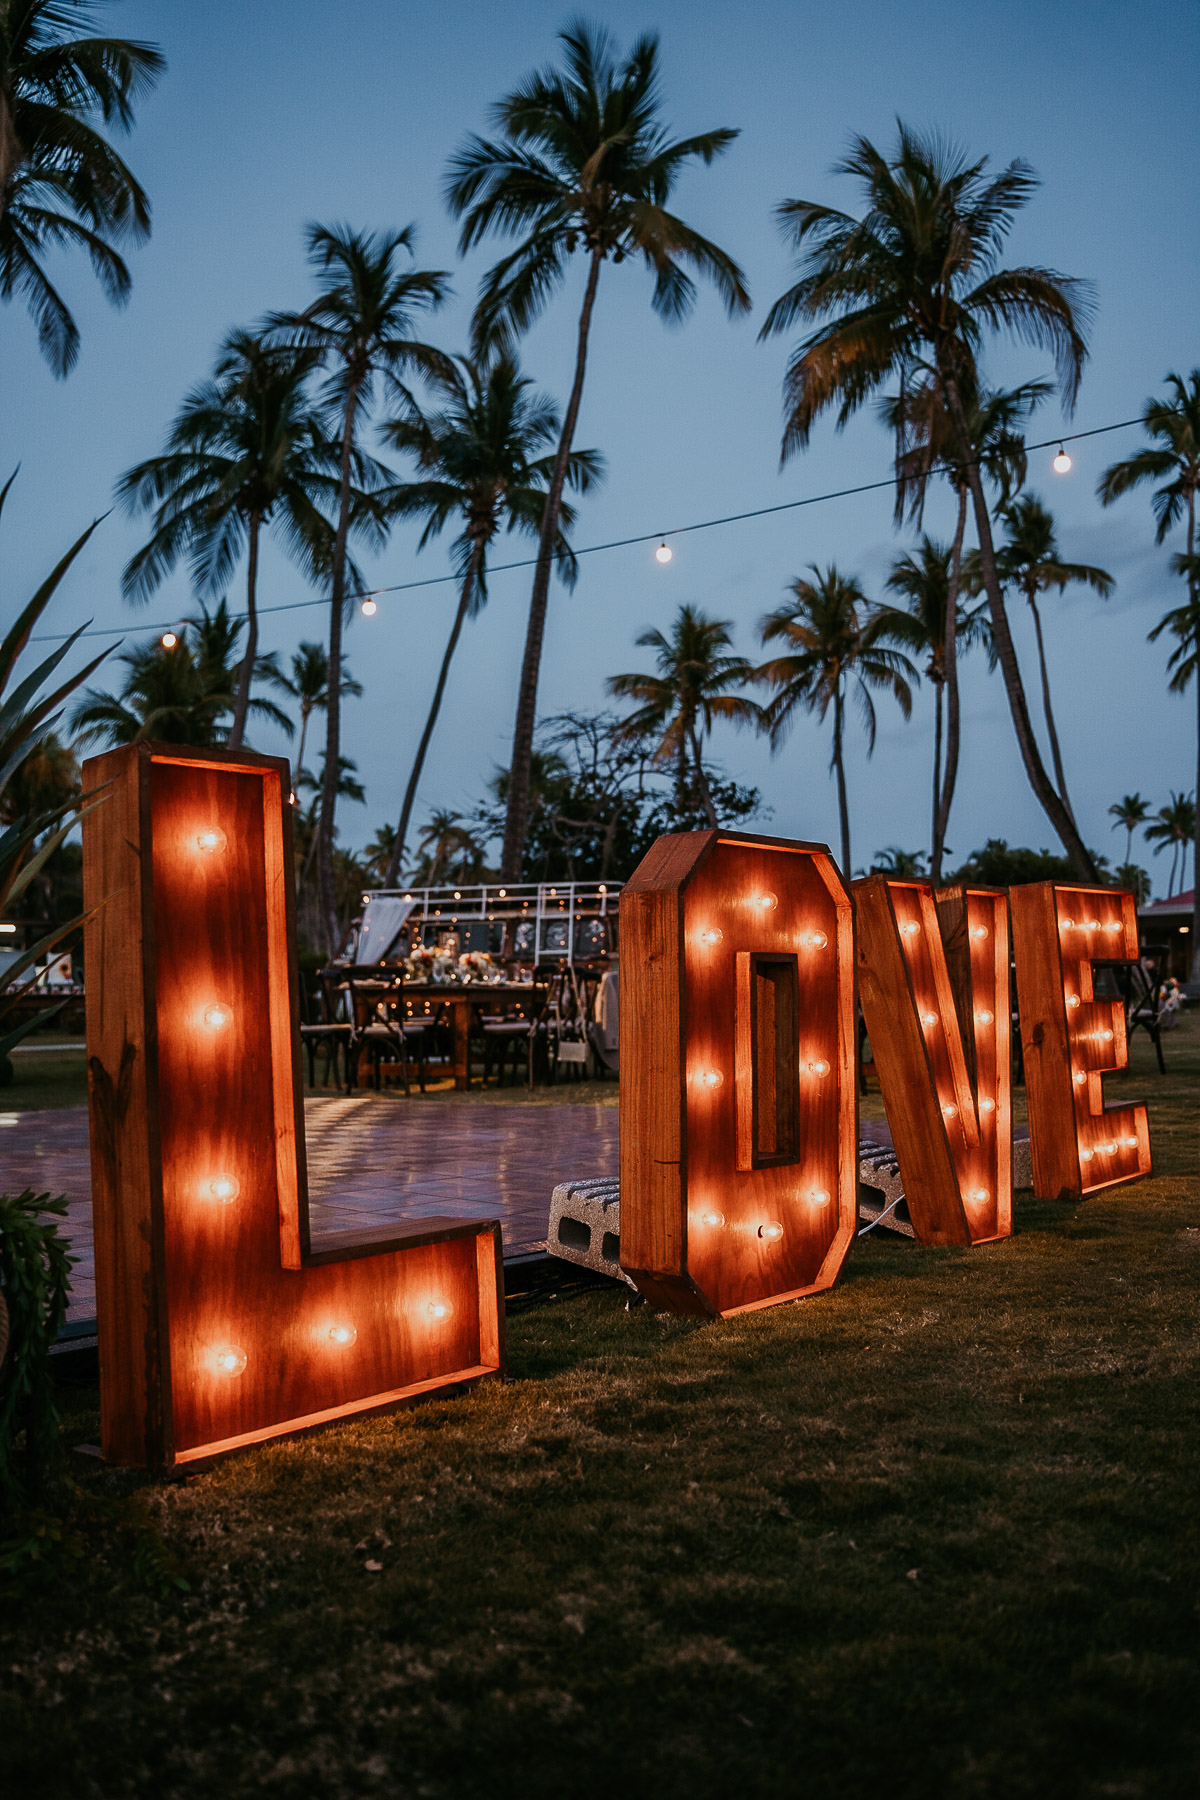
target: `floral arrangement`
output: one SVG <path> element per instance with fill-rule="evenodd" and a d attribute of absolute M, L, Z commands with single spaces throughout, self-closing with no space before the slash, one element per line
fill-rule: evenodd
<path fill-rule="evenodd" d="M 493 981 L 500 977 L 489 952 L 471 951 L 459 955 L 458 962 L 459 978 L 465 981 Z"/>
<path fill-rule="evenodd" d="M 453 957 L 438 948 L 414 944 L 403 966 L 405 978 L 417 981 L 447 982 L 454 979 L 455 969 Z"/>

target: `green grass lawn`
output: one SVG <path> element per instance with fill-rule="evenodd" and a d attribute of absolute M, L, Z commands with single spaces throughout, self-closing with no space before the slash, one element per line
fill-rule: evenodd
<path fill-rule="evenodd" d="M 1200 1020 L 1189 1020 L 1170 1040 L 1165 1081 L 1140 1042 L 1132 1075 L 1109 1082 L 1110 1097 L 1150 1095 L 1156 1175 L 1075 1206 L 1021 1199 L 1015 1239 L 968 1253 L 866 1239 L 836 1290 L 821 1298 L 709 1325 L 656 1316 L 608 1286 L 529 1308 L 509 1319 L 510 1385 L 255 1452 L 177 1485 L 143 1482 L 84 1463 L 80 1479 L 98 1493 L 140 1492 L 191 1590 L 147 1588 L 123 1534 L 94 1527 L 75 1573 L 40 1592 L 0 1598 L 0 1788 L 16 1796 L 281 1796 L 521 1796 L 811 1797 L 815 1800 L 1141 1796 L 1193 1800 L 1200 1782 L 1200 1436 L 1200 1199 L 1196 1142 Z M 95 1392 L 68 1395 L 71 1438 L 96 1436 Z"/>

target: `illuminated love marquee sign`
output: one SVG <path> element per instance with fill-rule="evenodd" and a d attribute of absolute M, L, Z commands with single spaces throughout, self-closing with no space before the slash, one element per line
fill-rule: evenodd
<path fill-rule="evenodd" d="M 1004 891 L 956 888 L 935 890 L 929 885 L 870 877 L 853 885 L 858 935 L 859 994 L 914 1233 L 923 1244 L 978 1243 L 1010 1235 L 1012 1227 L 1011 1141 L 1012 1137 L 1010 960 L 1007 897 Z"/>
<path fill-rule="evenodd" d="M 728 1315 L 821 1291 L 833 1284 L 854 1239 L 858 1207 L 853 924 L 850 898 L 826 849 L 768 838 L 715 831 L 660 837 L 621 894 L 621 1265 L 647 1299 L 681 1312 Z"/>
<path fill-rule="evenodd" d="M 310 1244 L 299 1055 L 288 765 L 279 759 L 142 745 L 115 750 L 84 765 L 85 790 L 110 783 L 109 797 L 83 817 L 87 959 L 87 1026 L 103 1455 L 114 1462 L 160 1469 L 182 1465 L 339 1418 L 400 1407 L 427 1393 L 498 1376 L 503 1372 L 503 1292 L 497 1224 L 435 1217 L 380 1232 L 347 1232 Z"/>
<path fill-rule="evenodd" d="M 1138 954 L 1136 909 L 1132 893 L 1043 883 L 1010 890 L 1019 1005 L 1035 1189 L 1045 1198 L 1072 1198 L 1150 1174 L 1151 1158 L 1146 1107 L 1104 1108 L 1102 1074 L 1125 1068 L 1129 1062 L 1123 1001 L 1095 997 L 1093 963 L 1135 960 Z"/>

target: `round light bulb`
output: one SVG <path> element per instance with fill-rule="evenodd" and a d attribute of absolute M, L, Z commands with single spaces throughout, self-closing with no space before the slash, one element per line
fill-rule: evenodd
<path fill-rule="evenodd" d="M 209 827 L 197 834 L 196 842 L 198 849 L 205 853 L 212 854 L 224 849 L 227 844 L 226 834 L 218 827 Z"/>
<path fill-rule="evenodd" d="M 1071 918 L 1064 917 L 1060 922 L 1060 929 L 1074 929 L 1075 921 Z"/>
<path fill-rule="evenodd" d="M 1080 1005 L 1080 1000 L 1078 996 L 1070 994 L 1067 998 L 1067 1006 L 1072 1010 L 1077 1009 Z"/>
<path fill-rule="evenodd" d="M 701 1081 L 706 1088 L 714 1089 L 723 1084 L 723 1075 L 721 1071 L 712 1069 L 702 1072 Z"/>
<path fill-rule="evenodd" d="M 1109 933 L 1118 933 L 1123 931 L 1123 925 L 1121 921 L 1110 921 L 1105 928 Z"/>
<path fill-rule="evenodd" d="M 1126 1148 L 1137 1149 L 1139 1141 L 1135 1135 L 1122 1138 L 1121 1142 L 1122 1146 Z"/>
<path fill-rule="evenodd" d="M 972 1196 L 973 1200 L 979 1203 L 985 1203 L 989 1198 L 989 1191 L 985 1188 L 980 1187 L 974 1190 Z"/>
<path fill-rule="evenodd" d="M 979 941 L 987 939 L 989 935 L 989 929 L 984 926 L 978 925 L 970 928 L 969 934 L 971 938 Z"/>
<path fill-rule="evenodd" d="M 426 1310 L 429 1317 L 434 1320 L 443 1320 L 452 1315 L 453 1307 L 449 1302 L 439 1300 L 429 1302 Z"/>
<path fill-rule="evenodd" d="M 724 934 L 720 928 L 713 927 L 701 931 L 699 935 L 701 943 L 711 946 L 721 942 Z"/>
<path fill-rule="evenodd" d="M 368 596 L 361 602 L 361 611 L 364 616 L 371 617 L 377 613 L 378 609 L 377 603 L 373 597 Z"/>
<path fill-rule="evenodd" d="M 1111 1142 L 1102 1147 L 1108 1155 L 1115 1154 L 1118 1148 L 1118 1144 L 1115 1142 Z"/>
<path fill-rule="evenodd" d="M 1112 1042 L 1114 1035 L 1111 1029 L 1106 1029 L 1099 1033 L 1101 1041 L 1106 1042 Z"/>
<path fill-rule="evenodd" d="M 498 896 L 502 899 L 507 897 L 507 890 L 501 887 L 498 891 Z M 406 894 L 404 899 L 408 900 L 412 898 L 412 894 Z"/>
<path fill-rule="evenodd" d="M 353 1344 L 357 1337 L 357 1330 L 353 1325 L 345 1324 L 341 1324 L 331 1327 L 328 1334 L 331 1341 L 338 1346 L 348 1346 Z"/>
<path fill-rule="evenodd" d="M 901 934 L 905 936 L 913 936 L 919 933 L 920 929 L 919 923 L 915 921 L 908 921 L 900 926 Z"/>
<path fill-rule="evenodd" d="M 823 1059 L 817 1058 L 808 1062 L 808 1071 L 816 1077 L 821 1078 L 829 1074 L 831 1065 Z"/>
<path fill-rule="evenodd" d="M 830 1202 L 830 1195 L 828 1191 L 820 1188 L 815 1188 L 809 1191 L 809 1199 L 812 1204 L 818 1207 L 828 1206 Z"/>
<path fill-rule="evenodd" d="M 725 1224 L 725 1216 L 722 1212 L 714 1210 L 704 1211 L 700 1216 L 702 1224 L 711 1228 L 717 1228 Z"/>
<path fill-rule="evenodd" d="M 1053 468 L 1055 472 L 1061 475 L 1069 472 L 1072 467 L 1072 459 L 1061 443 L 1059 449 L 1053 460 Z"/>
<path fill-rule="evenodd" d="M 664 565 L 668 564 L 673 558 L 673 551 L 663 540 L 655 551 L 655 558 L 659 564 Z"/>
<path fill-rule="evenodd" d="M 1075 1085 L 1084 1085 L 1087 1080 L 1086 1072 L 1078 1071 L 1073 1074 L 1073 1081 Z"/>
<path fill-rule="evenodd" d="M 1079 1153 L 1081 1161 L 1087 1162 L 1092 1160 L 1093 1154 L 1092 1150 L 1088 1149 L 1081 1149 Z"/>
<path fill-rule="evenodd" d="M 996 1110 L 996 1104 L 994 1100 L 990 1098 L 981 1098 L 978 1103 L 980 1113 L 985 1114 L 990 1114 Z"/>
<path fill-rule="evenodd" d="M 175 632 L 169 630 L 164 632 L 160 640 L 162 647 L 169 650 L 175 648 L 178 642 L 178 638 Z"/>
<path fill-rule="evenodd" d="M 778 903 L 775 893 L 765 892 L 756 896 L 754 903 L 756 907 L 765 913 L 775 909 Z"/>
<path fill-rule="evenodd" d="M 930 1028 L 936 1026 L 938 1022 L 938 1018 L 935 1013 L 927 1011 L 921 1014 L 921 1022 L 925 1027 Z"/>
<path fill-rule="evenodd" d="M 759 1238 L 772 1242 L 780 1240 L 783 1235 L 783 1225 L 777 1222 L 769 1222 L 761 1225 L 758 1229 Z"/>
<path fill-rule="evenodd" d="M 225 1204 L 231 1203 L 238 1197 L 240 1190 L 240 1184 L 234 1177 L 227 1175 L 219 1175 L 209 1180 L 208 1191 L 211 1197 Z"/>
<path fill-rule="evenodd" d="M 213 1360 L 216 1367 L 222 1374 L 232 1377 L 239 1375 L 246 1369 L 248 1359 L 246 1353 L 239 1347 L 225 1344 L 214 1351 Z"/>
<path fill-rule="evenodd" d="M 980 1009 L 976 1014 L 976 1019 L 979 1024 L 985 1026 L 990 1025 L 994 1019 L 994 1015 L 990 1010 L 984 1009 Z"/>
<path fill-rule="evenodd" d="M 231 1022 L 232 1014 L 230 1008 L 218 1003 L 209 1006 L 205 1011 L 203 1016 L 205 1024 L 214 1030 L 221 1029 Z"/>
<path fill-rule="evenodd" d="M 828 943 L 827 935 L 821 931 L 817 930 L 809 933 L 805 941 L 809 947 L 816 949 L 825 948 Z"/>
<path fill-rule="evenodd" d="M 941 1108 L 942 1113 L 945 1117 L 950 1118 L 957 1116 L 958 1109 L 954 1103 L 944 1103 Z"/>
<path fill-rule="evenodd" d="M 1087 929 L 1090 931 L 1099 931 L 1101 928 L 1101 922 L 1096 919 L 1092 919 L 1087 922 Z"/>

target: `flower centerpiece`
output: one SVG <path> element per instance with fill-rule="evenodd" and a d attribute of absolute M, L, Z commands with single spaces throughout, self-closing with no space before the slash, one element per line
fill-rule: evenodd
<path fill-rule="evenodd" d="M 458 956 L 458 977 L 465 982 L 487 982 L 499 979 L 499 973 L 494 964 L 490 953 L 482 951 L 470 951 Z"/>

